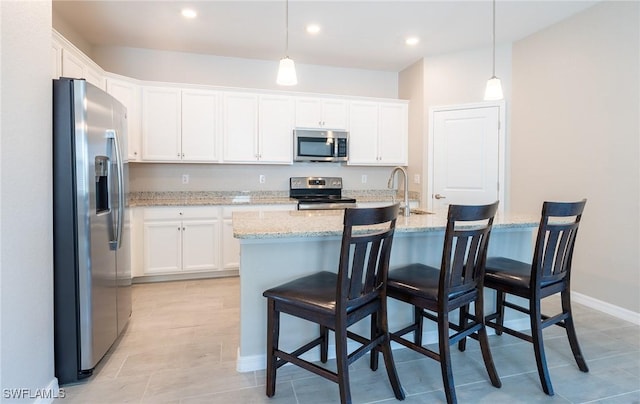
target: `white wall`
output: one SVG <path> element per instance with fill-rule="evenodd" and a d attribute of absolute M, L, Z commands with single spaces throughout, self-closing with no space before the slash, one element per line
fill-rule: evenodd
<path fill-rule="evenodd" d="M 640 166 L 640 99 L 640 27 L 640 2 L 605 2 L 516 43 L 513 48 L 513 88 L 511 148 L 511 201 L 514 209 L 539 210 L 543 200 L 576 200 L 586 197 L 588 200 L 577 242 L 573 265 L 572 290 L 640 314 L 640 262 L 638 254 L 640 243 Z"/>
<path fill-rule="evenodd" d="M 425 58 L 424 66 L 425 70 L 425 96 L 427 108 L 438 106 L 482 102 L 487 80 L 492 76 L 492 48 L 487 48 L 455 53 L 439 55 Z M 512 55 L 511 44 L 497 44 L 496 49 L 496 74 L 501 80 L 506 102 L 509 103 L 511 96 L 511 63 Z"/>
<path fill-rule="evenodd" d="M 270 61 L 216 56 L 211 55 L 121 47 L 93 47 L 93 60 L 107 71 L 138 79 L 182 83 L 205 84 L 236 87 L 350 95 L 393 98 L 397 98 L 397 73 L 381 71 L 341 68 L 296 63 L 296 70 L 299 84 L 293 87 L 279 86 L 275 83 L 279 60 Z"/>
<path fill-rule="evenodd" d="M 426 179 L 422 178 L 419 184 L 414 181 L 414 177 L 417 173 L 421 178 L 423 175 L 423 166 L 424 146 L 426 142 L 425 127 L 424 59 L 422 59 L 399 73 L 399 97 L 410 100 L 408 111 L 408 130 L 409 134 L 408 151 L 408 156 L 409 166 L 407 171 L 409 176 L 410 190 L 418 192 L 422 190 L 421 183 Z M 423 197 L 423 208 L 425 202 Z"/>
<path fill-rule="evenodd" d="M 1 98 L 0 123 L 0 339 L 0 385 L 2 389 L 28 389 L 35 394 L 36 390 L 55 385 L 53 344 L 52 207 L 51 77 L 51 3 L 47 1 L 0 1 Z M 3 402 L 15 401 L 3 396 Z"/>
<path fill-rule="evenodd" d="M 429 109 L 435 107 L 483 102 L 485 85 L 492 72 L 492 49 L 488 48 L 427 57 L 402 71 L 399 76 L 399 97 L 409 99 L 411 104 L 410 117 L 413 121 L 410 127 L 409 151 L 410 149 L 409 169 L 410 177 L 417 173 L 422 175 L 421 185 L 412 184 L 412 188 L 423 193 L 429 180 L 427 144 L 429 121 Z M 502 44 L 496 46 L 496 74 L 501 80 L 507 106 L 507 137 L 509 133 L 509 103 L 511 99 L 511 59 L 512 53 L 511 44 Z M 421 202 L 426 203 L 424 197 Z"/>
<path fill-rule="evenodd" d="M 73 28 L 69 25 L 67 21 L 61 18 L 57 13 L 52 11 L 52 24 L 59 33 L 72 43 L 79 49 L 89 57 L 92 58 L 93 49 L 92 45 L 84 38 Z"/>

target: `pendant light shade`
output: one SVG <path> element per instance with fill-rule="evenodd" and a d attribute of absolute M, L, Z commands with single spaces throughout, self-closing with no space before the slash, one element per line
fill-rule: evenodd
<path fill-rule="evenodd" d="M 492 4 L 493 8 L 493 13 L 492 24 L 493 30 L 492 41 L 493 51 L 492 58 L 493 66 L 492 73 L 493 71 L 492 77 L 488 80 L 485 91 L 484 100 L 500 100 L 504 98 L 501 84 L 500 79 L 496 77 L 495 72 L 495 18 L 495 10 L 496 0 L 493 0 Z"/>
<path fill-rule="evenodd" d="M 500 79 L 494 76 L 488 80 L 485 91 L 484 100 L 490 101 L 491 100 L 499 100 L 503 99 L 503 93 Z"/>
<path fill-rule="evenodd" d="M 292 86 L 297 84 L 297 77 L 295 69 L 295 64 L 293 60 L 289 58 L 288 53 L 288 0 L 286 0 L 286 19 L 285 27 L 286 31 L 285 50 L 285 57 L 280 60 L 279 68 L 276 83 L 279 85 Z"/>
<path fill-rule="evenodd" d="M 295 69 L 295 65 L 294 61 L 287 56 L 280 60 L 279 68 L 277 78 L 277 84 L 282 85 L 291 86 L 297 84 L 297 77 Z"/>

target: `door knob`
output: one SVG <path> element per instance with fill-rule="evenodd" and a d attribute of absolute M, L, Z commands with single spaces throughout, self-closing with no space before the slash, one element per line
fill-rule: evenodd
<path fill-rule="evenodd" d="M 446 196 L 441 195 L 439 194 L 435 194 L 434 197 L 436 199 L 446 199 Z"/>

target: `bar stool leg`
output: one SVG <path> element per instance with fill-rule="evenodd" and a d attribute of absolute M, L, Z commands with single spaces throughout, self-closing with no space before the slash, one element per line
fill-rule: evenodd
<path fill-rule="evenodd" d="M 422 309 L 418 307 L 414 307 L 414 322 L 415 326 L 414 337 L 414 343 L 419 346 L 422 346 L 423 323 Z"/>
<path fill-rule="evenodd" d="M 493 386 L 498 388 L 502 386 L 500 379 L 493 361 L 488 338 L 486 326 L 483 324 L 482 328 L 477 333 L 482 356 L 490 379 Z M 484 304 L 482 294 L 474 304 L 475 312 L 475 316 L 478 322 L 484 320 Z"/>
<path fill-rule="evenodd" d="M 539 376 L 544 392 L 548 395 L 553 397 L 554 393 L 546 361 L 542 331 L 542 317 L 540 300 L 534 296 L 530 300 L 530 318 L 531 324 L 532 340 L 537 366 Z"/>
<path fill-rule="evenodd" d="M 450 352 L 448 314 L 445 310 L 444 313 L 440 313 L 438 317 L 439 351 L 441 370 L 443 381 L 444 389 L 448 404 L 456 403 L 457 402 L 453 377 Z"/>
<path fill-rule="evenodd" d="M 277 369 L 276 365 L 277 359 L 274 352 L 278 349 L 279 331 L 279 321 L 280 313 L 276 311 L 273 299 L 267 299 L 268 314 L 267 319 L 267 325 L 268 329 L 267 340 L 268 351 L 267 360 L 266 383 L 266 395 L 269 397 L 273 397 L 275 393 L 276 377 L 276 373 Z"/>
<path fill-rule="evenodd" d="M 500 291 L 496 291 L 496 312 L 499 314 L 495 321 L 497 326 L 496 331 L 496 335 L 502 335 L 502 329 L 504 322 L 504 314 L 505 308 L 504 304 L 506 296 L 504 292 Z"/>
<path fill-rule="evenodd" d="M 326 326 L 320 325 L 320 336 L 322 339 L 320 346 L 320 357 L 322 363 L 326 363 L 328 359 L 328 329 Z"/>
<path fill-rule="evenodd" d="M 347 328 L 345 324 L 336 324 L 335 334 L 336 352 L 336 359 L 338 380 L 341 403 L 344 404 L 350 404 L 351 402 L 349 374 L 348 352 L 347 350 Z"/>
<path fill-rule="evenodd" d="M 589 372 L 588 367 L 580 349 L 573 320 L 570 299 L 570 292 L 568 288 L 561 293 L 561 297 L 563 313 L 569 313 L 568 317 L 564 320 L 565 326 L 571 349 L 579 369 L 583 372 Z"/>
<path fill-rule="evenodd" d="M 373 313 L 371 316 L 370 332 L 370 336 L 372 340 L 379 334 L 380 326 L 377 313 Z M 370 353 L 370 368 L 372 371 L 376 371 L 379 365 L 378 354 L 379 348 L 375 347 L 377 348 L 372 349 Z"/>
<path fill-rule="evenodd" d="M 468 322 L 467 316 L 468 314 L 469 309 L 469 305 L 465 305 L 459 308 L 459 325 L 461 329 L 465 328 Z M 459 351 L 464 352 L 466 349 L 466 342 L 467 338 L 465 337 L 458 342 L 458 347 Z"/>

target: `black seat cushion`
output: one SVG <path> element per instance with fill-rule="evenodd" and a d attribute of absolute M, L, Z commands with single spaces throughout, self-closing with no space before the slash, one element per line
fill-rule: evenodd
<path fill-rule="evenodd" d="M 485 286 L 489 287 L 493 284 L 499 284 L 514 287 L 521 289 L 527 289 L 530 287 L 531 273 L 531 264 L 503 257 L 490 257 L 486 259 L 485 272 Z"/>
<path fill-rule="evenodd" d="M 437 301 L 439 284 L 440 270 L 436 268 L 421 264 L 415 263 L 409 265 L 390 270 L 388 277 L 387 291 L 389 296 L 398 297 L 407 294 L 416 297 L 429 300 Z"/>
<path fill-rule="evenodd" d="M 328 313 L 334 313 L 336 308 L 336 298 L 337 274 L 325 271 L 296 279 L 292 281 L 267 290 L 263 294 L 263 296 L 269 298 L 285 303 L 295 304 L 300 307 L 311 310 Z"/>

